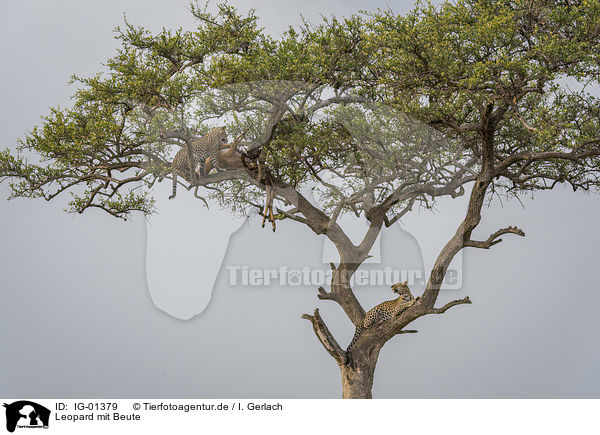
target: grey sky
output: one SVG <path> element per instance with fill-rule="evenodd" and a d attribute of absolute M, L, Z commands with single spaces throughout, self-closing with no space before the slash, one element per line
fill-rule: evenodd
<path fill-rule="evenodd" d="M 49 203 L 39 200 L 5 201 L 7 189 L 5 184 L 0 185 L 0 346 L 0 397 L 340 397 L 339 370 L 315 338 L 309 323 L 299 317 L 317 307 L 340 342 L 347 345 L 354 329 L 337 306 L 317 300 L 315 288 L 256 288 L 249 290 L 228 286 L 225 265 L 221 266 L 209 307 L 199 316 L 183 322 L 164 313 L 152 303 L 146 280 L 146 223 L 140 215 L 125 223 L 94 210 L 77 216 L 63 213 L 68 197 Z M 469 294 L 474 304 L 456 307 L 441 316 L 420 318 L 414 325 L 420 334 L 398 336 L 383 348 L 375 377 L 374 397 L 600 397 L 600 351 L 596 345 L 600 321 L 594 311 L 600 302 L 596 273 L 597 262 L 599 197 L 559 189 L 524 200 L 525 210 L 516 200 L 484 210 L 484 220 L 476 234 L 486 235 L 505 225 L 518 225 L 527 233 L 527 238 L 510 237 L 489 251 L 467 251 L 463 257 L 463 289 L 442 295 L 446 299 Z M 126 11 L 129 22 L 154 29 L 193 25 L 184 1 L 159 2 L 127 1 L 81 2 L 66 0 L 49 2 L 4 2 L 0 4 L 1 59 L 0 145 L 12 147 L 55 104 L 67 105 L 74 88 L 66 85 L 70 74 L 93 75 L 118 46 L 111 33 Z M 275 236 L 254 218 L 231 236 L 225 264 L 269 267 L 320 264 L 323 242 L 295 223 L 281 223 Z M 410 264 L 422 264 L 420 242 L 433 247 L 449 236 L 464 204 L 463 200 L 441 202 L 437 213 L 413 214 L 382 236 L 382 256 Z M 264 0 L 232 3 L 256 8 L 264 26 L 275 35 L 298 20 L 299 13 L 316 20 L 320 13 L 344 15 L 363 8 L 388 7 L 405 12 L 413 2 L 344 2 L 340 1 L 278 2 Z M 387 289 L 363 291 L 358 298 L 368 307 L 393 296 Z M 199 221 L 199 239 L 219 230 Z M 193 249 L 210 249 L 210 242 Z"/>

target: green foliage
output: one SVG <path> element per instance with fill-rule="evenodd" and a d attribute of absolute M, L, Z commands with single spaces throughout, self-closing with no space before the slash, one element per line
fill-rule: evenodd
<path fill-rule="evenodd" d="M 496 187 L 516 191 L 547 188 L 564 181 L 585 189 L 598 186 L 600 104 L 587 90 L 598 85 L 600 77 L 600 0 L 561 1 L 537 0 L 459 0 L 436 7 L 421 3 L 405 17 L 387 10 L 290 28 L 276 40 L 264 33 L 253 10 L 244 16 L 227 4 L 218 5 L 216 14 L 192 4 L 191 12 L 198 21 L 196 30 L 163 30 L 156 34 L 127 23 L 114 31 L 122 46 L 105 64 L 107 71 L 88 78 L 72 76 L 80 85 L 70 109 L 55 108 L 20 144 L 16 154 L 0 153 L 0 177 L 13 179 L 12 196 L 53 198 L 65 190 L 73 191 L 72 212 L 96 206 L 124 219 L 132 211 L 152 212 L 153 199 L 137 189 L 143 184 L 150 187 L 170 174 L 170 159 L 187 138 L 203 135 L 214 123 L 227 125 L 231 138 L 244 131 L 247 145 L 267 136 L 260 159 L 281 182 L 298 189 L 308 187 L 317 191 L 326 211 L 341 209 L 359 214 L 378 204 L 400 209 L 408 198 L 426 202 L 441 194 L 449 194 L 470 180 L 468 174 L 479 171 L 482 144 L 491 130 L 498 173 Z M 244 177 L 214 183 L 206 193 L 234 211 L 242 212 L 247 204 L 259 206 L 263 193 Z M 288 107 L 266 136 L 277 107 Z M 398 193 L 400 189 L 412 189 L 413 197 Z"/>
<path fill-rule="evenodd" d="M 374 61 L 381 84 L 388 92 L 385 101 L 399 110 L 435 127 L 449 137 L 472 143 L 475 148 L 480 140 L 481 116 L 488 104 L 503 108 L 496 138 L 497 155 L 507 157 L 519 151 L 580 151 L 583 147 L 598 146 L 598 101 L 584 89 L 598 86 L 600 75 L 600 1 L 494 1 L 465 0 L 440 6 L 420 5 L 404 18 L 391 12 L 373 14 L 369 26 L 372 31 L 371 43 L 380 48 Z M 535 163 L 532 172 L 556 177 L 557 173 L 546 173 L 545 163 Z M 566 80 L 578 90 L 573 92 L 564 85 Z M 524 183 L 522 187 L 535 188 L 543 185 Z"/>

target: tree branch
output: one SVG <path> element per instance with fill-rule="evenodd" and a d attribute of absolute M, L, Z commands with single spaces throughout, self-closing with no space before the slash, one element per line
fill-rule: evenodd
<path fill-rule="evenodd" d="M 292 209 L 292 211 L 288 210 L 288 211 L 277 208 L 277 213 L 282 214 L 288 218 L 306 225 L 308 225 L 308 221 L 304 218 L 294 213 L 296 209 Z"/>
<path fill-rule="evenodd" d="M 416 198 L 412 198 L 406 206 L 398 213 L 390 219 L 387 218 L 387 216 L 384 216 L 384 221 L 386 228 L 391 226 L 396 222 L 403 216 L 408 212 L 411 211 L 414 204 L 416 200 Z"/>
<path fill-rule="evenodd" d="M 313 316 L 307 314 L 301 315 L 302 318 L 310 321 L 317 337 L 327 351 L 336 361 L 340 365 L 344 364 L 345 358 L 345 353 L 341 348 L 325 324 L 319 313 L 318 307 L 314 312 Z"/>
<path fill-rule="evenodd" d="M 481 153 L 481 169 L 473 187 L 464 220 L 459 225 L 456 232 L 443 248 L 437 258 L 432 270 L 424 292 L 422 296 L 422 304 L 426 307 L 433 309 L 435 303 L 448 268 L 455 255 L 463 249 L 466 240 L 470 240 L 472 232 L 477 226 L 481 219 L 481 211 L 488 188 L 494 176 L 494 161 L 495 157 L 494 138 L 496 127 L 500 117 L 504 112 L 505 108 L 500 108 L 494 113 L 494 103 L 487 103 L 481 115 L 482 134 Z"/>
<path fill-rule="evenodd" d="M 573 151 L 569 152 L 553 151 L 549 151 L 536 153 L 530 152 L 521 152 L 508 157 L 497 165 L 494 169 L 495 175 L 504 175 L 504 171 L 514 164 L 520 161 L 526 161 L 531 162 L 535 161 L 557 159 L 568 160 L 576 163 L 580 163 L 591 157 L 600 156 L 600 148 L 595 149 L 587 150 L 580 152 Z"/>
<path fill-rule="evenodd" d="M 503 241 L 497 238 L 501 235 L 511 233 L 524 237 L 525 233 L 521 230 L 516 227 L 508 227 L 497 231 L 491 235 L 484 241 L 467 240 L 464 244 L 465 247 L 472 247 L 484 249 L 488 249 L 492 246 Z"/>
<path fill-rule="evenodd" d="M 470 304 L 472 303 L 468 296 L 462 299 L 452 301 L 444 305 L 443 307 L 439 308 L 432 308 L 428 310 L 427 314 L 440 314 L 444 313 L 450 308 L 457 305 L 464 304 Z"/>
<path fill-rule="evenodd" d="M 336 298 L 334 294 L 325 290 L 324 287 L 320 286 L 318 289 L 318 293 L 317 297 L 322 300 L 335 300 Z"/>

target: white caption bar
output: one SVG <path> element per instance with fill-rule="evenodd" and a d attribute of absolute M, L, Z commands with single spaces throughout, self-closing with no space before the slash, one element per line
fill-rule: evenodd
<path fill-rule="evenodd" d="M 94 434 L 167 433 L 211 433 L 280 434 L 312 432 L 322 434 L 365 434 L 383 430 L 391 430 L 395 433 L 428 434 L 536 434 L 588 433 L 597 431 L 596 415 L 600 404 L 599 400 L 374 400 L 368 401 L 316 400 L 245 400 L 233 399 L 211 400 L 131 399 L 126 400 L 32 399 L 2 399 L 5 429 L 18 435 L 41 434 L 34 429 L 43 429 L 42 434 Z"/>

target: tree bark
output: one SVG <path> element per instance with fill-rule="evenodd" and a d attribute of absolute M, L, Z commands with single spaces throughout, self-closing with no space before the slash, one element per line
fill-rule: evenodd
<path fill-rule="evenodd" d="M 372 389 L 375 369 L 379 353 L 379 350 L 373 350 L 370 352 L 354 348 L 353 353 L 354 357 L 352 363 L 348 365 L 340 365 L 342 380 L 342 397 L 345 399 L 372 399 Z"/>

